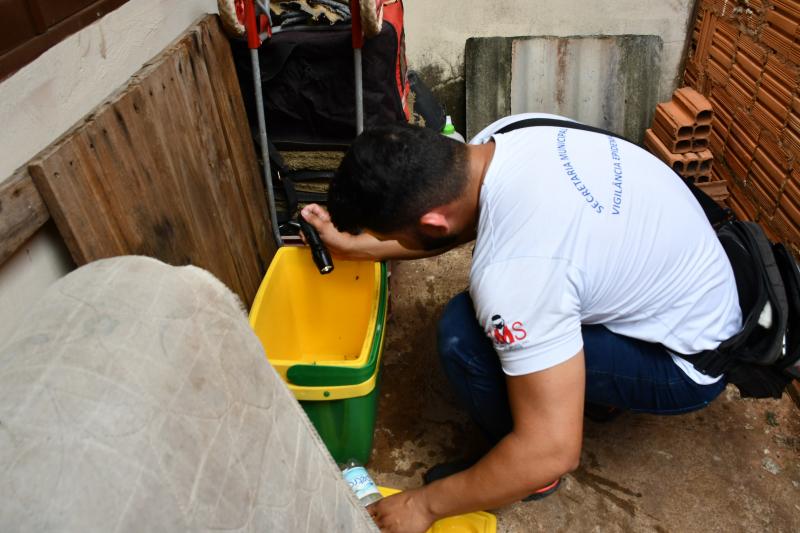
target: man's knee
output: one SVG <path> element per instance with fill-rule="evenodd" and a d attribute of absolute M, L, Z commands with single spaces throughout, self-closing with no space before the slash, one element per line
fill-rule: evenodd
<path fill-rule="evenodd" d="M 463 349 L 464 345 L 463 339 L 454 331 L 449 331 L 444 333 L 440 330 L 437 339 L 438 356 L 443 363 L 447 364 L 454 361 L 459 361 L 463 359 L 460 355 L 464 353 Z"/>
<path fill-rule="evenodd" d="M 471 323 L 476 322 L 472 302 L 467 292 L 462 292 L 451 299 L 445 307 L 438 323 L 437 332 L 437 341 L 439 356 L 442 360 L 460 359 L 469 341 L 467 333 L 476 326 Z"/>

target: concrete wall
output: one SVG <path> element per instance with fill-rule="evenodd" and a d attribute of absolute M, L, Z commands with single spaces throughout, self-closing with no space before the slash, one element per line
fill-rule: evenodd
<path fill-rule="evenodd" d="M 466 39 L 472 37 L 551 36 L 608 35 L 638 34 L 660 36 L 663 42 L 662 71 L 659 87 L 660 100 L 667 100 L 675 86 L 685 46 L 688 26 L 695 2 L 691 0 L 675 0 L 668 2 L 653 0 L 544 0 L 537 1 L 509 0 L 479 1 L 475 0 L 404 0 L 405 10 L 407 54 L 410 67 L 420 72 L 422 77 L 453 116 L 457 128 L 463 132 L 465 127 L 464 53 Z"/>
<path fill-rule="evenodd" d="M 122 84 L 147 61 L 157 54 L 203 13 L 216 12 L 216 2 L 212 0 L 130 0 L 120 8 L 63 41 L 0 84 L 0 172 L 0 182 L 6 179 L 19 167 L 57 138 Z M 6 338 L 16 327 L 19 314 L 42 294 L 47 286 L 74 267 L 52 223 L 38 233 L 6 263 L 0 266 L 0 339 Z"/>

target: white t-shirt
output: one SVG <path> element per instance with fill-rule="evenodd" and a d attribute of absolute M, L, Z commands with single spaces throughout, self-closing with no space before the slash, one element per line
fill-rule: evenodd
<path fill-rule="evenodd" d="M 478 319 L 494 343 L 506 375 L 522 375 L 552 367 L 574 356 L 582 347 L 581 324 L 601 324 L 618 334 L 664 345 L 673 353 L 691 354 L 716 347 L 739 331 L 742 318 L 732 268 L 714 232 L 693 195 L 669 167 L 643 149 L 617 138 L 580 130 L 544 126 L 519 129 L 505 134 L 493 134 L 509 122 L 532 117 L 561 118 L 551 115 L 527 114 L 504 118 L 481 131 L 470 143 L 479 144 L 494 138 L 495 151 L 481 189 L 479 224 L 470 277 L 470 290 Z M 705 384 L 719 380 L 700 373 L 688 362 L 674 355 L 673 359 L 694 382 Z"/>

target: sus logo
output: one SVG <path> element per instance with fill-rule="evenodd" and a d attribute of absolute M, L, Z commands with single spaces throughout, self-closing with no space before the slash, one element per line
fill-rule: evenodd
<path fill-rule="evenodd" d="M 504 345 L 512 345 L 517 341 L 521 341 L 527 337 L 527 333 L 522 323 L 518 321 L 513 323 L 509 329 L 501 315 L 493 315 L 491 319 L 493 328 L 488 333 L 496 343 Z"/>

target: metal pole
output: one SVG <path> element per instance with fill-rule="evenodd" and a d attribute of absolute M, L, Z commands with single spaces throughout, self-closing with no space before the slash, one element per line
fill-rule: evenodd
<path fill-rule="evenodd" d="M 272 185 L 270 162 L 266 131 L 265 118 L 258 51 L 261 44 L 257 26 L 254 0 L 246 0 L 244 4 L 245 14 L 245 24 L 247 40 L 251 55 L 251 61 L 259 131 L 259 140 L 263 164 L 263 177 L 267 196 L 269 213 L 274 238 L 278 247 L 282 245 L 275 208 L 275 203 Z"/>
<path fill-rule="evenodd" d="M 360 0 L 350 0 L 351 24 L 351 40 L 353 49 L 354 67 L 354 71 L 356 122 L 357 135 L 363 131 L 364 127 L 363 93 L 362 74 L 362 50 L 364 39 L 361 22 L 360 5 Z"/>
<path fill-rule="evenodd" d="M 273 190 L 265 118 L 258 49 L 250 49 L 251 57 L 258 125 L 259 127 L 259 141 L 263 163 L 263 175 L 268 201 L 268 206 L 273 233 L 274 238 L 278 247 L 282 246 L 282 240 L 279 229 L 276 213 L 274 194 Z"/>
<path fill-rule="evenodd" d="M 364 126 L 363 88 L 362 83 L 362 65 L 361 48 L 354 48 L 354 55 L 355 87 L 356 109 L 356 123 L 357 135 L 362 133 Z"/>

